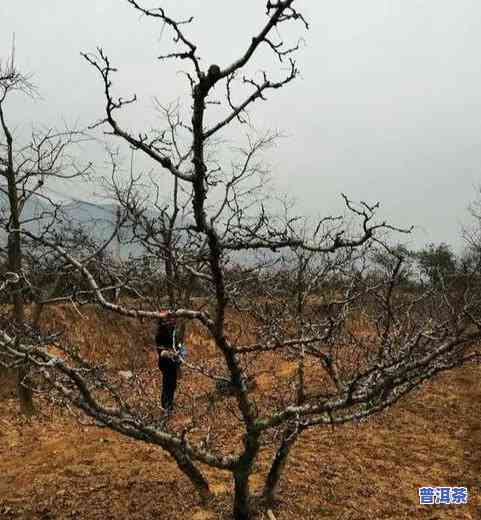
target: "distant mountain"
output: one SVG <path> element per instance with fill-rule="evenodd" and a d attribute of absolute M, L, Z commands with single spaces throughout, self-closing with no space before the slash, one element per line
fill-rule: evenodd
<path fill-rule="evenodd" d="M 112 204 L 101 204 L 78 200 L 70 202 L 58 202 L 59 206 L 56 216 L 57 226 L 59 230 L 67 224 L 77 225 L 81 227 L 94 238 L 100 241 L 105 240 L 111 236 L 114 230 L 117 207 Z M 51 224 L 54 209 L 50 203 L 40 197 L 31 197 L 24 206 L 20 220 L 33 232 L 38 232 L 47 225 Z M 135 248 L 131 248 L 121 245 L 119 250 L 119 244 L 115 241 L 109 246 L 112 253 L 123 257 L 135 252 Z M 7 196 L 0 192 L 0 214 L 5 221 L 9 215 L 9 209 Z M 0 240 L 7 240 L 4 230 L 0 229 Z"/>
<path fill-rule="evenodd" d="M 100 242 L 112 237 L 116 220 L 117 206 L 111 203 L 100 203 L 77 199 L 69 202 L 56 201 L 60 208 L 58 212 L 56 221 L 58 230 L 69 224 L 81 227 L 92 237 Z M 22 213 L 22 220 L 32 232 L 38 232 L 47 225 L 51 225 L 53 208 L 49 202 L 40 197 L 32 197 L 26 204 Z M 109 245 L 107 249 L 115 257 L 121 259 L 127 258 L 131 255 L 136 256 L 142 255 L 143 250 L 139 245 L 120 243 L 114 239 Z M 255 263 L 256 254 L 245 252 L 232 252 L 229 257 L 233 262 L 250 265 Z M 5 194 L 0 191 L 0 214 L 3 219 L 7 219 L 9 214 L 8 200 Z M 6 241 L 6 235 L 4 229 L 0 225 L 0 241 Z M 149 210 L 147 214 L 150 218 L 154 218 L 159 214 L 154 210 Z M 120 232 L 124 239 L 128 237 L 128 231 L 124 229 Z M 276 257 L 271 252 L 265 252 L 266 257 Z"/>

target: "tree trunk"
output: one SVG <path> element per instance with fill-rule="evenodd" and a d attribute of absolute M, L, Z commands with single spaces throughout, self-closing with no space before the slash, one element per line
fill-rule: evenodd
<path fill-rule="evenodd" d="M 17 396 L 19 400 L 21 412 L 27 417 L 31 417 L 35 412 L 33 400 L 33 394 L 32 390 L 30 386 L 30 380 L 28 376 L 28 369 L 25 365 L 17 369 L 16 374 Z"/>
<path fill-rule="evenodd" d="M 234 473 L 235 491 L 234 499 L 233 516 L 235 520 L 249 520 L 251 517 L 249 490 L 249 484 L 250 468 L 251 467 L 239 470 Z"/>
<path fill-rule="evenodd" d="M 234 491 L 233 518 L 236 520 L 251 520 L 251 515 L 250 493 L 249 484 L 249 478 L 252 473 L 253 463 L 260 449 L 259 436 L 259 432 L 249 432 L 248 430 L 244 439 L 245 450 L 237 466 L 234 470 Z"/>
<path fill-rule="evenodd" d="M 8 241 L 8 248 L 9 270 L 19 275 L 19 281 L 13 293 L 13 305 L 17 339 L 20 340 L 25 330 L 25 314 L 23 297 L 22 292 L 22 261 L 21 246 L 19 228 L 19 218 L 18 211 L 11 211 L 11 220 L 15 230 L 9 234 Z M 17 368 L 16 373 L 16 384 L 17 396 L 19 400 L 21 412 L 28 417 L 32 416 L 34 412 L 33 395 L 28 374 L 28 367 L 25 365 Z M 17 203 L 16 197 L 14 197 L 15 203 Z"/>
<path fill-rule="evenodd" d="M 291 448 L 297 439 L 300 432 L 298 429 L 291 428 L 287 428 L 283 435 L 281 443 L 277 451 L 266 479 L 263 493 L 263 497 L 267 504 L 272 504 L 275 498 L 279 482 Z"/>
<path fill-rule="evenodd" d="M 176 301 L 175 286 L 175 281 L 174 264 L 171 251 L 172 249 L 171 238 L 168 233 L 164 238 L 164 242 L 166 254 L 164 261 L 164 266 L 166 275 L 167 285 L 167 290 L 169 305 L 171 309 L 175 307 L 178 302 Z"/>
<path fill-rule="evenodd" d="M 171 447 L 165 447 L 175 460 L 179 468 L 189 479 L 195 488 L 199 495 L 202 503 L 207 503 L 212 497 L 207 480 L 204 477 L 198 468 L 197 468 L 189 457 L 179 449 L 175 449 Z"/>

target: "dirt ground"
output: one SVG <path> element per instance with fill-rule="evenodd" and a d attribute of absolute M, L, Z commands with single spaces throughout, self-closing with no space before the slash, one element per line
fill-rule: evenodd
<path fill-rule="evenodd" d="M 332 519 L 345 520 L 370 519 L 481 519 L 481 367 L 467 367 L 440 376 L 387 412 L 359 424 L 309 431 L 303 435 L 293 450 L 280 489 L 280 499 L 273 511 L 277 519 Z M 216 499 L 207 509 L 201 507 L 192 487 L 173 462 L 160 448 L 131 440 L 100 427 L 69 409 L 54 407 L 45 395 L 37 398 L 39 415 L 29 423 L 19 416 L 14 396 L 4 394 L 0 406 L 0 518 L 43 519 L 187 519 L 200 520 L 229 518 L 231 484 L 228 474 L 203 468 L 209 477 Z M 471 497 L 467 506 L 418 506 L 418 490 L 419 486 L 467 486 Z M 251 481 L 253 489 L 260 486 L 267 467 L 262 458 Z M 155 370 L 155 358 L 150 355 L 151 371 Z M 260 389 L 269 383 L 258 381 Z"/>

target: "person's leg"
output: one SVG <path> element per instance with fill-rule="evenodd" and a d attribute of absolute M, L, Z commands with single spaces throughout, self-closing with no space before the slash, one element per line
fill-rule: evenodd
<path fill-rule="evenodd" d="M 168 395 L 169 391 L 168 378 L 169 368 L 164 361 L 160 362 L 159 360 L 159 368 L 162 374 L 162 384 L 161 401 L 161 405 L 164 410 L 167 409 L 168 401 Z"/>
<path fill-rule="evenodd" d="M 170 363 L 162 368 L 163 377 L 162 400 L 161 398 L 163 410 L 171 411 L 173 408 L 174 397 L 177 384 L 177 367 L 175 363 Z"/>

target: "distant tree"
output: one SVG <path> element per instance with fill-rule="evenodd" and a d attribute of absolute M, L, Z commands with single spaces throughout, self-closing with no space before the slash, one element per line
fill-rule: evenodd
<path fill-rule="evenodd" d="M 481 274 L 481 187 L 478 187 L 474 201 L 472 201 L 468 207 L 471 218 L 470 222 L 463 226 L 462 231 L 462 238 L 463 236 L 465 246 L 459 260 L 459 270 L 464 273 L 475 270 Z"/>
<path fill-rule="evenodd" d="M 438 285 L 445 279 L 454 275 L 455 275 L 457 268 L 457 262 L 455 254 L 449 245 L 445 243 L 439 244 L 431 244 L 426 248 L 415 253 L 419 266 L 421 272 L 427 279 L 432 286 Z"/>
<path fill-rule="evenodd" d="M 207 259 L 205 241 L 200 241 L 193 236 L 190 229 L 193 220 L 191 207 L 192 199 L 190 192 L 185 192 L 178 178 L 173 176 L 171 188 L 163 191 L 152 175 L 147 180 L 131 171 L 127 181 L 117 174 L 116 158 L 111 154 L 112 166 L 111 182 L 108 187 L 108 192 L 122 212 L 124 219 L 122 225 L 123 235 L 122 242 L 138 251 L 145 268 L 144 277 L 136 286 L 140 293 L 146 294 L 146 287 L 150 286 L 148 293 L 158 304 L 173 309 L 189 306 L 192 295 L 202 278 L 199 274 L 206 266 Z M 170 133 L 175 138 L 179 120 L 170 108 L 163 109 Z M 175 151 L 179 164 L 183 164 L 189 155 L 183 155 L 176 142 Z M 151 270 L 147 265 L 151 260 Z"/>
<path fill-rule="evenodd" d="M 385 273 L 391 274 L 397 269 L 397 276 L 400 285 L 407 286 L 412 280 L 415 258 L 415 254 L 402 244 L 398 244 L 393 247 L 382 247 L 374 249 L 372 256 L 373 260 L 380 268 Z"/>

